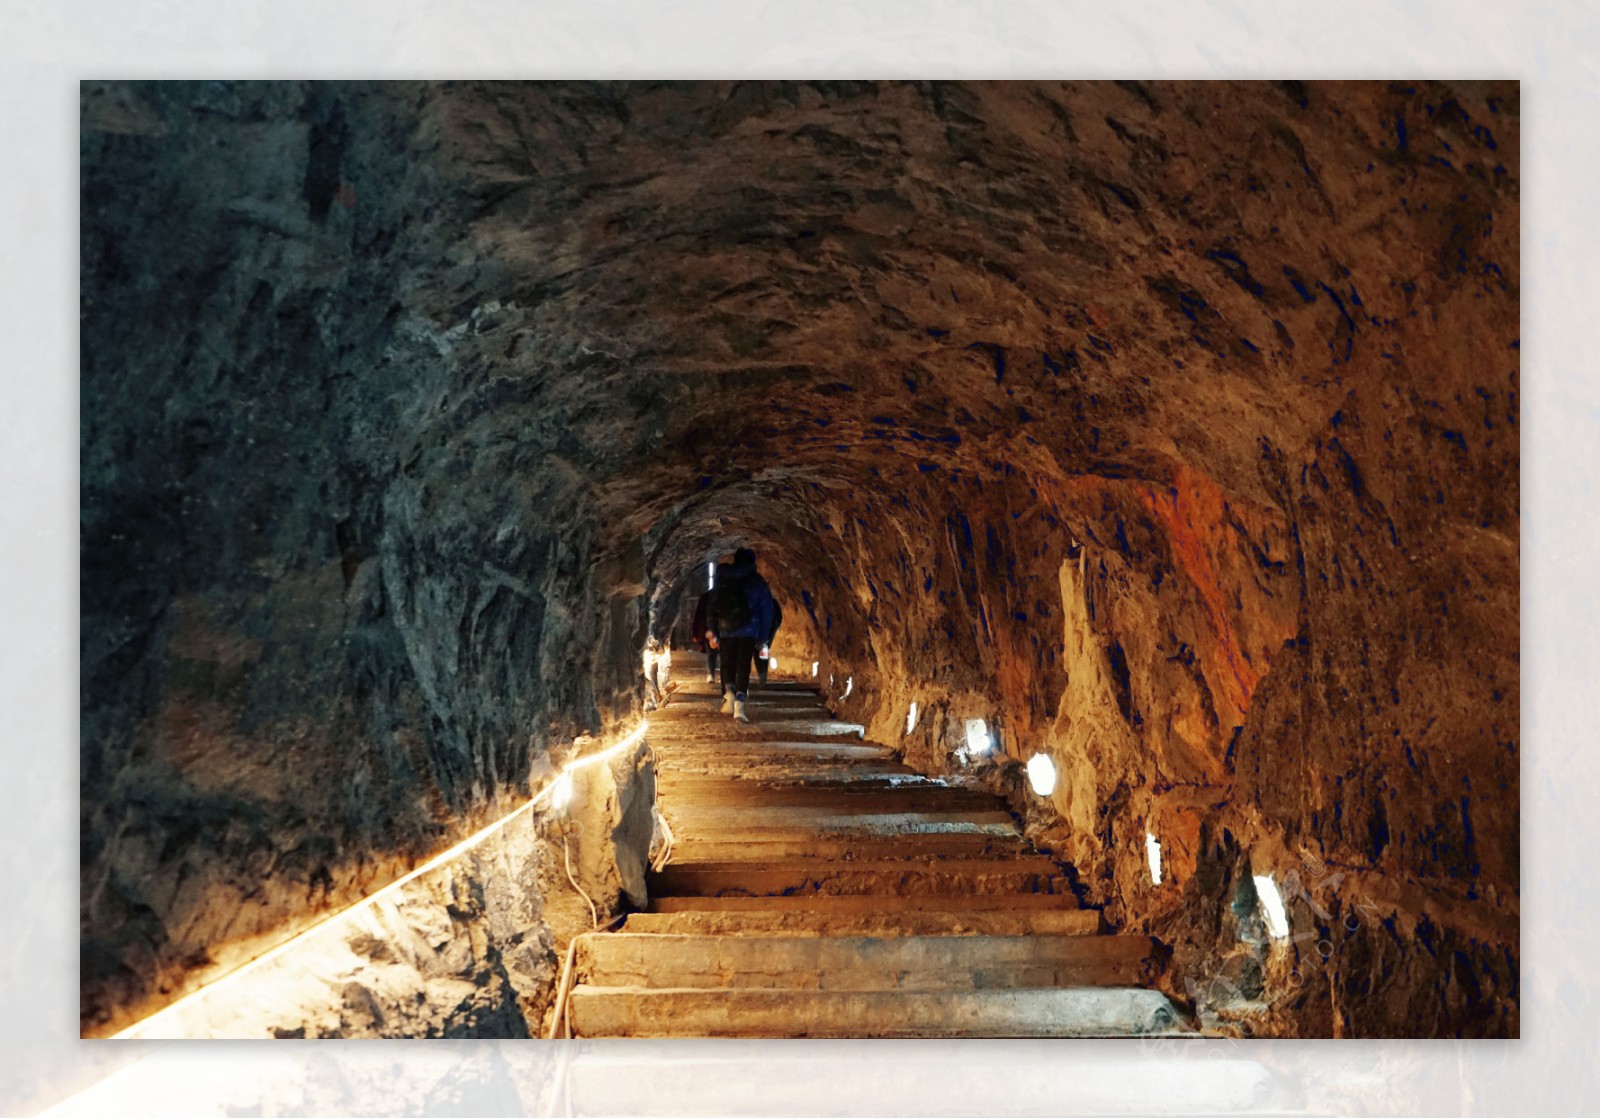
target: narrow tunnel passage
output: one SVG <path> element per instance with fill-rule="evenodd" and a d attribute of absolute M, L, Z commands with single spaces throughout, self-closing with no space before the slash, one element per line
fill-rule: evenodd
<path fill-rule="evenodd" d="M 751 863 L 789 839 L 690 798 L 734 758 L 779 766 L 760 717 L 777 696 L 823 704 L 862 738 L 825 744 L 887 804 L 987 804 L 941 833 L 893 832 L 851 852 L 927 844 L 944 858 L 1042 858 L 1074 875 L 1070 895 L 1044 868 L 1007 886 L 1009 913 L 1043 922 L 1018 897 L 1070 898 L 1166 965 L 1118 988 L 1155 988 L 1187 1027 L 1230 1036 L 1515 1036 L 1519 1027 L 1519 106 L 1516 83 L 111 83 L 86 83 L 82 98 L 81 1030 L 90 1037 L 153 1029 L 222 1036 L 536 1036 L 588 1012 L 595 983 L 555 1014 L 576 937 L 630 914 L 625 930 L 671 917 L 655 900 L 694 897 L 685 867 Z M 783 610 L 777 689 L 751 700 L 757 756 L 714 734 L 715 758 L 676 733 L 702 703 L 680 663 L 708 562 L 752 546 Z M 771 821 L 829 807 L 809 769 L 762 785 Z M 298 972 L 278 947 L 310 929 L 326 941 Z M 676 860 L 656 877 L 658 780 Z M 225 983 L 241 1001 L 224 1009 L 183 1001 Z M 911 905 L 898 952 L 934 926 Z M 855 897 L 922 896 L 866 877 Z M 766 890 L 797 889 L 775 853 Z M 678 689 L 652 689 L 666 656 Z M 781 905 L 739 919 L 781 925 Z"/>

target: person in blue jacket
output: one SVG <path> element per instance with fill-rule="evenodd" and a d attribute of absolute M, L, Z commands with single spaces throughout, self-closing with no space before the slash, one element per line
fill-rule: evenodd
<path fill-rule="evenodd" d="M 735 551 L 732 564 L 718 565 L 714 582 L 715 588 L 709 612 L 709 629 L 718 635 L 723 696 L 721 713 L 731 713 L 737 721 L 750 722 L 746 708 L 751 671 L 756 650 L 772 633 L 775 601 L 767 584 L 757 570 L 755 553 L 749 547 Z"/>

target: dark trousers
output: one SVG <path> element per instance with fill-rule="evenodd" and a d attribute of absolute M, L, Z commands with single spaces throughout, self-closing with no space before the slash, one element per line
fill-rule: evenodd
<path fill-rule="evenodd" d="M 712 675 L 716 675 L 718 670 L 719 650 L 715 648 L 707 648 L 707 672 Z"/>
<path fill-rule="evenodd" d="M 748 693 L 752 664 L 757 645 L 756 638 L 730 636 L 720 638 L 721 664 L 721 680 L 724 691 L 732 690 L 738 697 Z"/>

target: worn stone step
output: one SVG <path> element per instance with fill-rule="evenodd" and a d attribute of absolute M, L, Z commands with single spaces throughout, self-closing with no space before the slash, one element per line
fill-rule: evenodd
<path fill-rule="evenodd" d="M 801 718 L 791 717 L 777 718 L 758 712 L 749 713 L 749 721 L 743 722 L 719 714 L 675 723 L 652 716 L 649 736 L 652 743 L 680 744 L 691 741 L 701 744 L 761 743 L 786 741 L 831 742 L 864 742 L 862 724 L 825 716 Z"/>
<path fill-rule="evenodd" d="M 810 769 L 763 767 L 758 763 L 737 759 L 731 759 L 720 765 L 709 764 L 695 772 L 699 775 L 715 775 L 723 778 L 736 777 L 765 782 L 780 781 L 796 787 L 831 787 L 859 783 L 864 787 L 880 787 L 884 782 L 908 781 L 912 775 L 899 762 L 854 762 L 838 765 L 824 765 L 819 763 Z M 663 763 L 658 770 L 664 783 L 687 770 Z"/>
<path fill-rule="evenodd" d="M 754 779 L 745 775 L 711 776 L 661 770 L 656 784 L 665 809 L 675 811 L 705 806 L 744 811 L 761 810 L 772 807 L 833 807 L 843 811 L 954 812 L 969 811 L 1007 811 L 1003 801 L 991 793 L 927 783 L 923 784 L 859 781 L 830 785 Z"/>
<path fill-rule="evenodd" d="M 652 913 L 713 913 L 824 914 L 830 915 L 911 913 L 1072 911 L 1077 909 L 1077 899 L 1069 890 L 1055 893 L 1040 892 L 1001 894 L 844 895 L 804 894 L 767 896 L 743 895 L 652 895 L 647 909 Z"/>
<path fill-rule="evenodd" d="M 1008 812 L 996 809 L 961 811 L 925 812 L 906 811 L 891 805 L 880 808 L 871 804 L 856 806 L 767 806 L 761 808 L 717 806 L 676 801 L 662 807 L 675 830 L 686 829 L 708 834 L 734 833 L 755 835 L 765 831 L 810 831 L 822 834 L 845 831 L 867 834 L 914 834 L 954 832 L 1016 833 L 1016 819 Z"/>
<path fill-rule="evenodd" d="M 850 860 L 801 859 L 756 863 L 703 863 L 673 862 L 652 876 L 649 886 L 651 896 L 727 894 L 771 895 L 790 893 L 877 894 L 918 894 L 1063 892 L 1067 887 L 1058 867 L 1046 858 L 925 858 Z"/>
<path fill-rule="evenodd" d="M 792 893 L 773 895 L 694 893 L 650 895 L 650 912 L 856 912 L 972 912 L 1018 911 L 1022 909 L 1077 909 L 1078 899 L 1069 889 L 1056 893 L 914 893 L 877 895 L 854 895 L 850 893 Z"/>
<path fill-rule="evenodd" d="M 822 834 L 812 833 L 752 832 L 739 836 L 692 834 L 687 839 L 678 838 L 673 849 L 673 859 L 685 863 L 713 863 L 744 864 L 799 860 L 874 861 L 934 858 L 1010 858 L 1033 853 L 1021 836 L 980 832 L 934 833 L 876 836 L 845 833 Z"/>
<path fill-rule="evenodd" d="M 791 707 L 812 710 L 830 710 L 826 700 L 815 690 L 776 686 L 769 682 L 767 686 L 753 685 L 746 698 L 747 704 L 759 707 Z M 688 684 L 680 684 L 669 703 L 658 711 L 665 713 L 673 713 L 698 711 L 702 714 L 716 714 L 724 696 L 719 685 L 706 685 L 703 680 Z"/>
<path fill-rule="evenodd" d="M 719 715 L 714 718 L 714 727 L 707 725 L 708 719 L 689 720 L 679 724 L 650 722 L 649 739 L 659 752 L 675 756 L 714 756 L 729 748 L 752 749 L 759 747 L 770 753 L 784 746 L 799 748 L 817 745 L 844 745 L 869 746 L 878 750 L 893 752 L 887 744 L 865 740 L 853 728 L 859 725 L 831 719 L 818 720 L 818 724 L 841 728 L 824 732 L 769 724 L 743 723 Z"/>
<path fill-rule="evenodd" d="M 1152 983 L 1159 969 L 1150 938 L 1139 936 L 842 936 L 836 937 L 657 934 L 630 931 L 580 939 L 576 975 L 593 987 L 764 987 L 788 990 L 969 990 L 998 988 L 1124 986 Z"/>
<path fill-rule="evenodd" d="M 803 680 L 780 674 L 769 674 L 768 681 L 764 686 L 753 673 L 751 678 L 752 694 L 762 694 L 773 693 L 809 696 L 821 696 L 819 685 L 807 680 Z M 720 672 L 714 682 L 707 683 L 704 660 L 698 666 L 674 665 L 672 677 L 680 682 L 680 692 L 695 689 L 706 694 L 721 695 Z"/>
<path fill-rule="evenodd" d="M 691 725 L 711 735 L 734 726 L 734 720 L 719 711 L 722 700 L 720 696 L 708 696 L 702 699 L 671 704 L 651 715 L 651 729 Z M 746 713 L 753 721 L 758 717 L 767 721 L 792 721 L 827 722 L 836 721 L 832 712 L 822 704 L 756 693 L 746 698 Z"/>
<path fill-rule="evenodd" d="M 829 706 L 817 693 L 783 689 L 775 690 L 769 686 L 766 690 L 757 686 L 747 693 L 746 700 L 749 710 L 777 710 L 790 709 L 809 712 L 829 710 Z M 659 713 L 676 717 L 691 715 L 707 716 L 720 714 L 717 709 L 724 699 L 719 687 L 706 688 L 702 685 L 703 690 L 697 692 L 680 689 L 671 703 L 660 709 Z"/>
<path fill-rule="evenodd" d="M 799 737 L 747 740 L 743 736 L 725 741 L 708 742 L 703 739 L 653 742 L 657 757 L 667 763 L 685 764 L 698 761 L 719 760 L 733 756 L 756 758 L 766 761 L 800 764 L 847 759 L 880 760 L 896 757 L 895 752 L 887 746 L 858 740 L 830 741 Z"/>
<path fill-rule="evenodd" d="M 854 785 L 863 789 L 878 789 L 899 784 L 911 787 L 917 784 L 902 764 L 892 759 L 861 759 L 813 760 L 798 763 L 787 759 L 769 759 L 731 755 L 691 765 L 680 763 L 657 756 L 657 766 L 664 788 L 681 777 L 727 781 L 745 781 L 767 785 L 784 785 L 796 788 L 836 788 Z"/>
<path fill-rule="evenodd" d="M 627 932 L 714 935 L 737 935 L 750 937 L 811 935 L 818 936 L 870 935 L 875 936 L 1028 936 L 1090 936 L 1103 932 L 1104 922 L 1099 910 L 1022 908 L 1002 910 L 881 908 L 842 912 L 797 908 L 750 910 L 690 910 L 656 913 L 630 914 L 623 929 Z M 869 900 L 858 898 L 818 898 L 827 901 Z M 910 900 L 929 902 L 940 899 L 923 898 Z"/>
<path fill-rule="evenodd" d="M 817 745 L 843 745 L 866 746 L 893 754 L 893 749 L 887 744 L 864 738 L 856 729 L 859 725 L 838 720 L 827 719 L 801 725 L 796 720 L 783 724 L 750 722 L 743 723 L 717 715 L 714 734 L 704 720 L 658 728 L 655 722 L 651 723 L 649 737 L 651 743 L 661 754 L 695 759 L 715 756 L 729 748 L 749 749 L 762 748 L 770 753 L 782 747 L 802 748 Z"/>
<path fill-rule="evenodd" d="M 1163 994 L 1151 990 L 1107 987 L 949 991 L 805 991 L 752 988 L 603 988 L 584 984 L 574 988 L 569 999 L 573 1033 L 581 1037 L 754 1037 L 781 1038 L 1106 1037 L 1175 1033 L 1179 1017 Z"/>

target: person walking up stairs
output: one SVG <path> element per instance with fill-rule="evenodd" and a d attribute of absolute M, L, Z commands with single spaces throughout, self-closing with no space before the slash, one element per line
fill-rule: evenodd
<path fill-rule="evenodd" d="M 717 567 L 707 628 L 718 635 L 723 698 L 720 714 L 732 714 L 736 721 L 750 723 L 747 706 L 751 672 L 757 648 L 767 639 L 773 627 L 775 601 L 767 584 L 757 570 L 755 553 L 749 547 L 735 551 L 733 563 Z"/>

